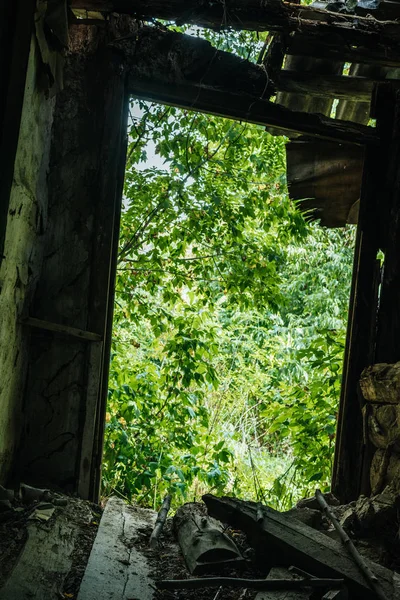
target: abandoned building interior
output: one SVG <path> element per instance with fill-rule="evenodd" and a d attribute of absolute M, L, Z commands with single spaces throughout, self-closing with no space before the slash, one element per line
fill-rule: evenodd
<path fill-rule="evenodd" d="M 400 518 L 400 85 L 400 4 L 394 0 L 300 4 L 277 0 L 16 0 L 4 3 L 0 25 L 2 92 L 0 99 L 1 172 L 0 177 L 0 369 L 0 599 L 9 600 L 182 598 L 333 599 L 400 599 Z M 168 512 L 168 497 L 159 514 L 111 497 L 101 518 L 99 503 L 118 242 L 127 140 L 128 104 L 130 96 L 262 125 L 269 134 L 286 136 L 287 177 L 290 195 L 326 227 L 358 225 L 331 493 L 302 501 L 286 514 L 242 499 L 206 495 L 201 506 L 190 503 L 180 508 L 158 538 Z M 259 65 L 213 47 L 209 41 L 165 28 L 163 21 L 206 28 L 269 32 Z M 390 561 L 382 560 L 373 543 L 382 531 L 388 532 Z M 176 571 L 158 569 L 162 556 Z M 173 529 L 185 558 L 179 557 Z M 359 533 L 355 546 L 348 538 Z M 377 253 L 385 255 L 383 269 Z"/>

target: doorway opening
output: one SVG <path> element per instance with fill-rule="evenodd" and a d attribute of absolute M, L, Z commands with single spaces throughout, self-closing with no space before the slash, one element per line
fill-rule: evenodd
<path fill-rule="evenodd" d="M 286 508 L 318 486 L 327 491 L 330 486 L 356 228 L 328 229 L 309 219 L 288 196 L 286 179 L 285 138 L 268 134 L 263 127 L 173 107 L 132 99 L 130 103 L 129 136 L 119 255 L 103 469 L 103 493 L 116 493 L 157 509 L 167 491 L 175 493 L 178 501 L 198 499 L 205 492 L 234 494 Z"/>

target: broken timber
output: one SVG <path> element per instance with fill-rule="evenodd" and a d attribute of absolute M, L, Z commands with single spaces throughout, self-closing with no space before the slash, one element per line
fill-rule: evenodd
<path fill-rule="evenodd" d="M 265 126 L 278 127 L 288 134 L 295 132 L 331 140 L 356 144 L 375 144 L 378 139 L 376 131 L 370 127 L 329 118 L 318 114 L 309 114 L 290 110 L 280 105 L 264 100 L 265 95 L 269 96 L 270 83 L 263 68 L 224 52 L 215 50 L 208 42 L 174 32 L 166 32 L 144 27 L 136 36 L 113 43 L 114 48 L 125 55 L 127 92 L 139 98 L 253 123 Z"/>
<path fill-rule="evenodd" d="M 127 505 L 116 497 L 111 497 L 107 503 L 80 588 L 77 600 L 132 600 L 136 598 L 142 600 L 153 600 L 153 582 L 150 572 L 150 567 L 144 554 L 138 546 L 139 532 L 151 527 L 155 519 L 155 513 L 150 510 Z"/>
<path fill-rule="evenodd" d="M 279 554 L 280 563 L 294 564 L 316 576 L 344 578 L 349 591 L 350 597 L 356 600 L 376 599 L 376 595 L 370 588 L 367 582 L 354 563 L 351 557 L 344 552 L 341 544 L 329 538 L 322 533 L 315 530 L 268 507 L 262 507 L 263 518 L 257 519 L 257 509 L 260 505 L 253 502 L 246 502 L 229 497 L 217 498 L 211 495 L 205 495 L 203 499 L 210 515 L 241 529 L 248 535 L 251 544 L 260 552 L 265 553 L 266 548 Z M 395 590 L 395 585 L 392 571 L 370 562 L 366 561 L 380 579 L 383 588 L 388 598 L 394 600 L 399 589 Z"/>
<path fill-rule="evenodd" d="M 339 75 L 322 75 L 311 72 L 305 72 L 284 69 L 279 74 L 275 84 L 278 90 L 292 93 L 309 95 L 313 97 L 335 99 L 340 99 L 363 102 L 370 102 L 374 85 L 379 81 L 389 81 L 384 79 L 370 79 L 366 77 L 354 77 Z M 390 80 L 391 82 L 400 84 L 400 80 Z"/>
<path fill-rule="evenodd" d="M 278 591 L 276 590 L 259 592 L 254 600 L 310 600 L 310 589 L 308 590 L 302 590 Z M 285 568 L 279 567 L 273 567 L 268 574 L 267 579 L 288 579 L 293 578 L 292 572 Z"/>
<path fill-rule="evenodd" d="M 394 21 L 378 21 L 373 18 L 339 14 L 319 9 L 306 7 L 274 0 L 263 2 L 259 0 L 226 0 L 222 2 L 206 2 L 195 0 L 135 0 L 72 0 L 71 7 L 103 12 L 114 12 L 131 15 L 142 20 L 150 20 L 157 18 L 175 22 L 179 24 L 186 23 L 208 28 L 223 29 L 227 28 L 263 31 L 275 31 L 287 33 L 299 31 L 306 35 L 313 36 L 317 31 L 323 35 L 339 35 L 346 43 L 359 44 L 373 48 L 380 45 L 395 46 L 400 39 L 400 25 Z"/>
<path fill-rule="evenodd" d="M 301 133 L 323 139 L 360 145 L 367 144 L 376 144 L 378 140 L 377 134 L 373 128 L 329 118 L 322 115 L 292 111 L 282 106 L 244 94 L 236 94 L 232 92 L 223 92 L 215 90 L 202 90 L 195 86 L 171 85 L 167 87 L 163 84 L 135 80 L 131 80 L 130 92 L 138 98 L 211 114 L 270 127 L 278 127 L 288 135 L 293 132 Z"/>
<path fill-rule="evenodd" d="M 352 541 L 341 525 L 336 517 L 331 510 L 329 506 L 326 502 L 321 491 L 317 489 L 315 493 L 315 496 L 321 508 L 332 523 L 339 534 L 341 540 L 345 546 L 362 573 L 369 583 L 370 587 L 373 589 L 380 600 L 387 600 L 386 595 L 380 585 L 379 579 L 377 577 L 365 560 L 360 554 L 354 545 Z"/>
<path fill-rule="evenodd" d="M 208 578 L 203 578 L 176 580 L 162 580 L 155 582 L 158 589 L 172 590 L 179 589 L 191 589 L 214 588 L 225 587 L 236 588 L 241 588 L 264 591 L 287 590 L 301 590 L 305 588 L 320 589 L 341 589 L 344 583 L 343 579 L 318 578 L 306 579 L 249 579 L 226 577 L 212 577 Z"/>

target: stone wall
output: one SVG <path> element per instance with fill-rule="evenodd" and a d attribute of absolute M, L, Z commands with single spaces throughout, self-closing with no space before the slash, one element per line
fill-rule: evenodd
<path fill-rule="evenodd" d="M 364 421 L 365 442 L 372 445 L 373 456 L 370 471 L 370 482 L 372 494 L 378 494 L 389 484 L 396 493 L 400 493 L 400 362 L 393 364 L 380 363 L 367 368 L 363 371 L 360 381 L 360 386 L 363 397 L 366 402 L 363 409 Z"/>

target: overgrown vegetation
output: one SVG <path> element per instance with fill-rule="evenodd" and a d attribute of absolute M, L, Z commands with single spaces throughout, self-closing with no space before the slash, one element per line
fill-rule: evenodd
<path fill-rule="evenodd" d="M 285 180 L 284 139 L 270 136 L 260 127 L 140 102 L 132 102 L 131 124 L 121 236 L 104 463 L 104 493 L 114 490 L 145 504 L 157 506 L 167 490 L 187 499 L 206 491 L 227 492 L 265 500 L 281 508 L 317 486 L 328 489 L 331 470 L 352 257 L 353 230 L 324 230 L 316 224 L 309 225 L 288 198 Z"/>

